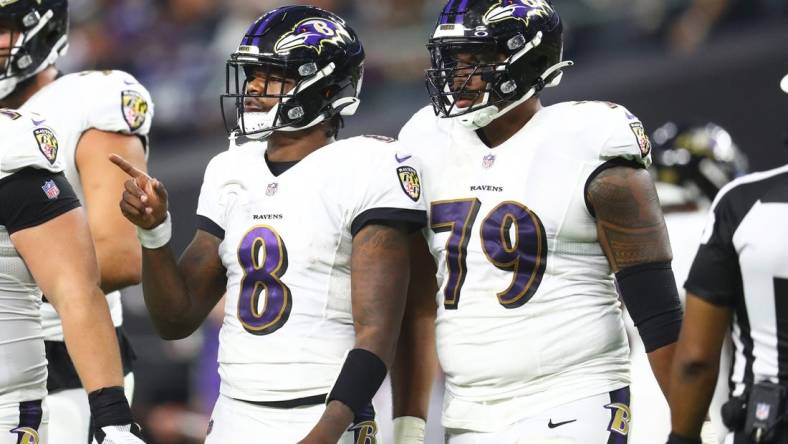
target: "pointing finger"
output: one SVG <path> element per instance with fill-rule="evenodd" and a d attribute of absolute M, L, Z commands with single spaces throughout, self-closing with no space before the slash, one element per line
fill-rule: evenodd
<path fill-rule="evenodd" d="M 142 171 L 138 169 L 131 164 L 122 157 L 113 153 L 109 155 L 109 160 L 130 176 L 134 178 L 143 177 L 149 178 L 149 176 Z"/>

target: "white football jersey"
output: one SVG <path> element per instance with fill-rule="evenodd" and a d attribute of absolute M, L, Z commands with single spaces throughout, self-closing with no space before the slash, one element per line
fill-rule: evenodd
<path fill-rule="evenodd" d="M 85 204 L 82 186 L 76 163 L 76 149 L 82 134 L 90 129 L 136 135 L 146 138 L 150 129 L 153 113 L 153 103 L 147 90 L 131 75 L 121 71 L 86 71 L 60 77 L 39 91 L 20 108 L 47 116 L 47 124 L 56 130 L 61 144 L 62 156 L 65 161 L 65 174 L 83 205 Z M 46 340 L 63 341 L 62 326 L 56 311 L 49 303 L 42 305 L 43 323 Z M 122 323 L 122 313 L 120 293 L 116 291 L 106 295 L 114 325 L 119 327 Z M 106 168 L 115 168 L 108 160 Z"/>
<path fill-rule="evenodd" d="M 369 137 L 358 137 L 336 142 L 317 150 L 277 177 L 272 174 L 265 160 L 266 143 L 251 141 L 219 154 L 208 165 L 198 204 L 199 227 L 223 239 L 218 250 L 227 272 L 227 286 L 224 322 L 220 334 L 219 358 L 222 394 L 231 398 L 255 401 L 287 400 L 328 393 L 340 370 L 346 353 L 354 344 L 354 332 L 351 310 L 350 260 L 353 234 L 367 222 L 385 220 L 409 222 L 423 228 L 426 216 L 419 178 L 419 166 L 413 156 L 397 151 L 398 143 Z"/>
<path fill-rule="evenodd" d="M 41 293 L 23 260 L 16 251 L 5 226 L 0 225 L 0 405 L 43 398 L 46 394 L 47 361 L 45 356 L 40 311 Z M 42 116 L 0 109 L 0 181 L 22 169 L 30 167 L 55 172 L 63 171 L 62 155 L 58 155 L 58 140 Z"/>
<path fill-rule="evenodd" d="M 595 221 L 585 203 L 585 186 L 595 169 L 610 159 L 622 158 L 646 167 L 650 162 L 650 146 L 641 122 L 620 105 L 598 102 L 570 102 L 542 108 L 515 136 L 493 150 L 487 147 L 474 132 L 449 119 L 438 119 L 430 107 L 419 111 L 400 132 L 400 142 L 422 160 L 430 226 L 423 230 L 437 265 L 439 290 L 436 329 L 439 359 L 446 376 L 443 423 L 446 427 L 493 432 L 524 418 L 568 402 L 622 388 L 629 383 L 628 364 L 629 354 L 618 298 L 609 264 L 598 242 Z"/>

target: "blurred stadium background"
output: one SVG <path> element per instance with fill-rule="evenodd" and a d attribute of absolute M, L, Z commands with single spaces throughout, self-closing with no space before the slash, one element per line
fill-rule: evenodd
<path fill-rule="evenodd" d="M 429 101 L 423 87 L 423 70 L 429 63 L 424 44 L 442 0 L 315 0 L 311 2 L 264 0 L 71 0 L 70 52 L 58 64 L 63 72 L 108 68 L 125 70 L 137 76 L 151 91 L 156 104 L 149 169 L 169 187 L 175 229 L 174 247 L 181 252 L 194 233 L 196 203 L 204 168 L 210 158 L 227 147 L 219 106 L 219 95 L 224 89 L 224 61 L 240 40 L 248 24 L 262 12 L 285 3 L 309 3 L 335 11 L 347 19 L 360 34 L 367 51 L 367 68 L 360 114 L 349 120 L 341 136 L 373 133 L 394 136 L 407 119 Z M 702 123 L 710 120 L 726 128 L 750 159 L 753 170 L 767 169 L 788 162 L 788 96 L 779 92 L 780 81 L 788 72 L 788 0 L 554 0 L 565 22 L 565 57 L 577 63 L 566 72 L 562 86 L 544 93 L 545 104 L 569 100 L 606 100 L 624 104 L 652 130 L 667 120 Z M 138 287 L 124 292 L 125 324 L 137 352 L 135 408 L 154 444 L 181 444 L 202 442 L 211 408 L 218 389 L 216 350 L 221 313 L 209 320 L 200 332 L 183 341 L 163 342 L 152 331 Z"/>

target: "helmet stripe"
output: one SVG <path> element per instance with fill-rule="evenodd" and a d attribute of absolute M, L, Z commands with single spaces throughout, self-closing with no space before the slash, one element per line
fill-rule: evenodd
<path fill-rule="evenodd" d="M 451 15 L 454 4 L 459 0 L 450 0 L 449 2 L 444 8 L 441 14 L 441 17 L 440 24 L 445 24 L 449 22 L 449 16 Z"/>
<path fill-rule="evenodd" d="M 455 23 L 462 23 L 465 10 L 469 1 L 470 0 L 462 0 L 462 1 L 457 9 L 458 14 L 457 15 L 455 19 Z"/>
<path fill-rule="evenodd" d="M 251 41 L 251 45 L 255 46 L 259 45 L 261 39 L 261 35 L 273 20 L 275 18 L 281 15 L 281 13 L 286 11 L 292 7 L 283 7 L 273 11 L 263 20 L 260 23 L 250 35 L 251 36 L 255 36 Z"/>

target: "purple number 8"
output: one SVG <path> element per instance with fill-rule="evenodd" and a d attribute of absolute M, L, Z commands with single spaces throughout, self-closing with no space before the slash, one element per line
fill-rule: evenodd
<path fill-rule="evenodd" d="M 280 236 L 271 226 L 261 225 L 251 229 L 241 240 L 238 251 L 238 259 L 244 274 L 240 284 L 240 293 L 238 303 L 238 317 L 245 329 L 250 333 L 257 335 L 266 335 L 274 332 L 283 326 L 288 319 L 292 306 L 292 300 L 289 288 L 280 280 L 287 270 L 287 250 Z M 261 295 L 265 298 L 262 312 L 258 309 Z"/>

